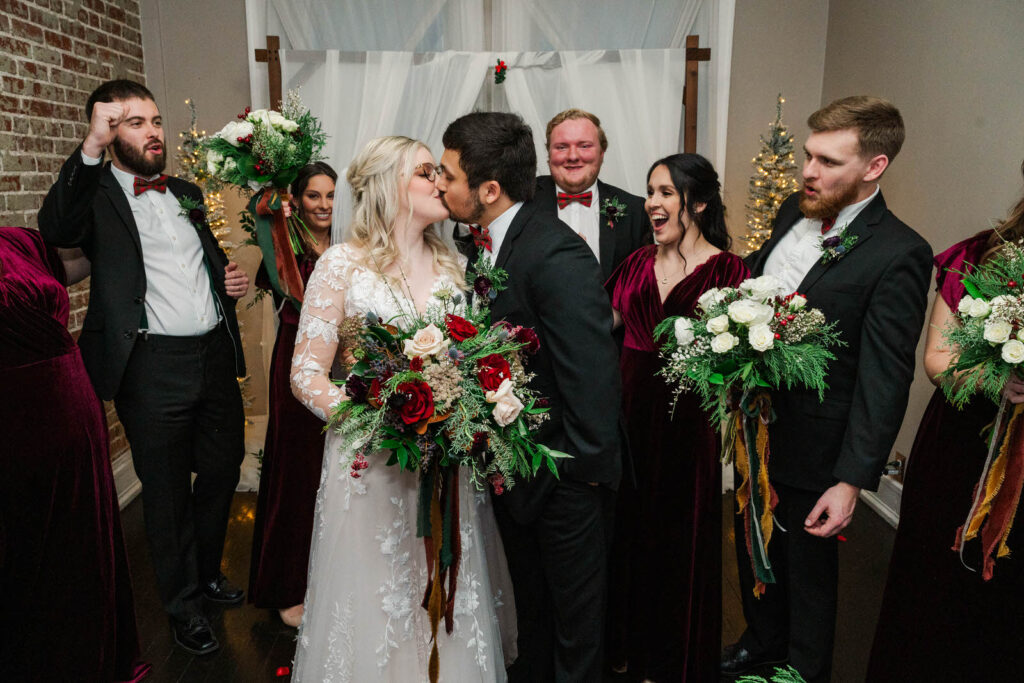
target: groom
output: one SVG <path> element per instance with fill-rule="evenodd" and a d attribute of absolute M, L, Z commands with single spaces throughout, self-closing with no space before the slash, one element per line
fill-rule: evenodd
<path fill-rule="evenodd" d="M 509 669 L 510 681 L 601 681 L 602 641 L 606 583 L 606 517 L 620 474 L 620 395 L 616 349 L 611 335 L 612 311 L 602 285 L 600 267 L 588 246 L 565 224 L 532 200 L 535 188 L 536 154 L 531 130 L 518 115 L 478 111 L 450 123 L 443 136 L 444 152 L 436 185 L 453 220 L 480 226 L 476 248 L 488 250 L 495 265 L 509 273 L 508 285 L 491 304 L 492 319 L 534 328 L 540 337 L 540 350 L 528 360 L 527 371 L 536 375 L 530 386 L 551 401 L 550 418 L 537 433 L 537 440 L 572 457 L 558 462 L 559 479 L 542 468 L 535 479 L 518 483 L 497 499 L 496 511 L 514 585 L 518 621 L 519 657 Z"/>

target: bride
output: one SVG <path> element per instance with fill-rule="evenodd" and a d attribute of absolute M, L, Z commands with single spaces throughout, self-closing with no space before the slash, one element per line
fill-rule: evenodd
<path fill-rule="evenodd" d="M 417 474 L 386 465 L 386 455 L 370 456 L 368 469 L 352 470 L 352 453 L 342 450 L 338 436 L 328 433 L 316 506 L 304 619 L 299 632 L 293 681 L 426 681 L 431 632 L 427 613 L 420 605 L 427 582 L 426 559 L 422 541 L 416 537 Z M 292 393 L 314 413 L 326 421 L 334 406 L 348 397 L 328 377 L 332 366 L 349 352 L 339 346 L 339 325 L 348 317 L 373 313 L 399 327 L 424 313 L 431 306 L 440 304 L 433 294 L 441 288 L 464 288 L 465 260 L 443 241 L 435 224 L 449 217 L 433 183 L 438 170 L 426 145 L 403 136 L 373 139 L 352 162 L 346 176 L 353 192 L 354 208 L 349 240 L 328 249 L 319 259 L 305 291 L 292 365 Z M 457 580 L 454 632 L 438 632 L 441 681 L 505 681 L 505 659 L 515 655 L 501 643 L 515 644 L 513 603 L 507 568 L 487 493 L 473 490 L 469 477 L 460 477 L 462 563 Z"/>

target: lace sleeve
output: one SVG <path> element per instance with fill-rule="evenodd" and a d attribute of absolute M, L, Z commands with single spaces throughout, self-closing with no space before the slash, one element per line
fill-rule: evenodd
<path fill-rule="evenodd" d="M 339 340 L 339 326 L 345 316 L 345 299 L 350 261 L 344 244 L 330 248 L 319 258 L 305 290 L 292 360 L 291 383 L 293 395 L 316 415 L 325 421 L 333 408 L 341 401 L 346 399 L 344 392 L 331 381 L 329 374 L 338 350 Z"/>

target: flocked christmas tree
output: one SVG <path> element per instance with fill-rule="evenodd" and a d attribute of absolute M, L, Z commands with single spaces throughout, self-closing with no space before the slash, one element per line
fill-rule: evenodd
<path fill-rule="evenodd" d="M 210 187 L 211 176 L 206 172 L 205 157 L 200 147 L 200 142 L 206 131 L 197 130 L 197 114 L 195 105 L 189 98 L 184 101 L 189 106 L 191 117 L 190 127 L 185 131 L 178 133 L 181 141 L 177 149 L 178 177 L 194 183 L 203 191 L 207 222 L 218 243 L 225 253 L 230 258 L 233 251 L 238 245 L 227 240 L 232 228 L 227 223 L 223 199 L 219 189 L 213 191 Z M 253 401 L 249 391 L 250 376 L 238 378 L 244 407 L 247 411 Z M 244 337 L 244 323 L 239 319 L 239 334 Z"/>
<path fill-rule="evenodd" d="M 752 161 L 755 170 L 749 182 L 747 213 L 747 233 L 740 238 L 749 253 L 755 251 L 770 237 L 774 219 L 783 200 L 799 188 L 796 176 L 797 165 L 794 159 L 793 136 L 782 122 L 782 106 L 785 101 L 780 93 L 777 100 L 777 115 L 775 121 L 770 124 L 768 136 L 760 136 L 761 150 Z"/>

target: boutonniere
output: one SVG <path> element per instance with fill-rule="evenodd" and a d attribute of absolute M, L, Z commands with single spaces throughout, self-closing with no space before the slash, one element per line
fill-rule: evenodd
<path fill-rule="evenodd" d="M 180 208 L 179 215 L 187 218 L 187 219 L 197 231 L 201 231 L 206 221 L 206 214 L 203 202 L 197 201 L 184 195 L 178 198 L 178 203 Z"/>
<path fill-rule="evenodd" d="M 501 291 L 505 289 L 508 276 L 507 271 L 494 265 L 490 256 L 485 250 L 481 249 L 477 259 L 471 268 L 476 275 L 472 282 L 472 289 L 476 295 L 473 299 L 473 307 L 476 311 L 489 306 Z"/>
<path fill-rule="evenodd" d="M 495 67 L 494 68 L 494 80 L 495 84 L 499 84 L 503 83 L 506 77 L 507 65 L 502 59 L 498 59 Z"/>
<path fill-rule="evenodd" d="M 621 219 L 627 217 L 627 212 L 625 204 L 620 201 L 618 197 L 607 198 L 602 202 L 600 214 L 606 217 L 609 229 L 614 229 L 616 222 Z"/>
<path fill-rule="evenodd" d="M 847 226 L 843 226 L 835 235 L 828 237 L 824 237 L 819 238 L 821 253 L 821 263 L 825 265 L 841 259 L 853 248 L 859 239 L 859 235 L 848 233 Z"/>

